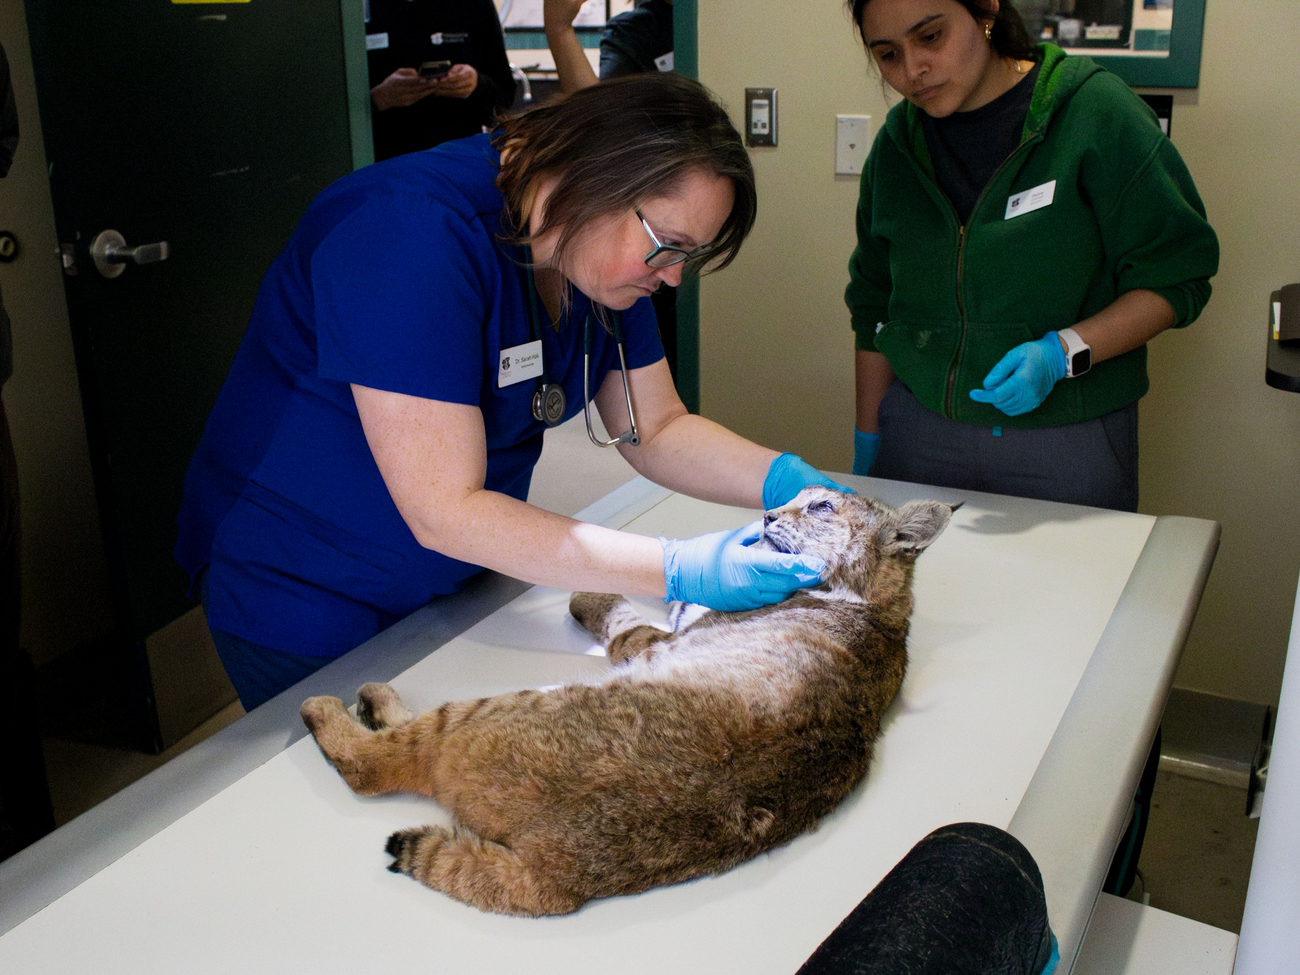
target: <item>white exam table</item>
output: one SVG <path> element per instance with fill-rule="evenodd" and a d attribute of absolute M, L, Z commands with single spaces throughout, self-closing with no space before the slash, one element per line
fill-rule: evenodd
<path fill-rule="evenodd" d="M 974 819 L 1010 829 L 1036 856 L 1045 877 L 1051 918 L 1069 972 L 1119 836 L 1216 549 L 1219 526 L 1202 520 L 1143 516 L 835 475 L 893 505 L 915 496 L 967 502 L 917 566 L 909 677 L 891 709 L 866 782 L 815 832 L 722 876 L 592 904 L 569 917 L 529 920 L 483 914 L 385 869 L 384 841 L 392 829 L 448 819 L 434 803 L 413 797 L 357 798 L 324 760 L 296 717 L 299 703 L 310 694 L 335 693 L 351 703 L 361 682 L 391 679 L 412 708 L 597 674 L 607 665 L 566 612 L 567 594 L 486 575 L 461 594 L 435 602 L 0 866 L 0 972 L 343 972 L 370 968 L 447 973 L 703 972 L 789 975 L 917 839 L 945 823 Z M 648 534 L 681 537 L 741 524 L 757 514 L 693 501 L 636 479 L 580 513 L 583 519 Z"/>
<path fill-rule="evenodd" d="M 1298 588 L 1276 719 L 1267 780 L 1234 970 L 1237 975 L 1269 975 L 1300 970 L 1300 938 L 1296 937 L 1295 924 L 1300 915 L 1300 884 L 1295 875 L 1300 862 L 1300 592 Z"/>

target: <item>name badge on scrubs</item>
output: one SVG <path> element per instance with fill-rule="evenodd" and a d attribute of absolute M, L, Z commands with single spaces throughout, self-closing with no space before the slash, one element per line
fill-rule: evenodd
<path fill-rule="evenodd" d="M 1012 196 L 1008 199 L 1004 220 L 1008 220 L 1026 213 L 1046 207 L 1053 203 L 1056 179 Z"/>
<path fill-rule="evenodd" d="M 498 387 L 504 388 L 532 378 L 540 377 L 543 371 L 542 344 L 540 340 L 534 341 L 502 350 L 499 362 Z"/>

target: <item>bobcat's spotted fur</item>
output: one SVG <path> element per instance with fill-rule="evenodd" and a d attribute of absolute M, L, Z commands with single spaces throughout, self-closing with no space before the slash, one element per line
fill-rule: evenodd
<path fill-rule="evenodd" d="M 569 603 L 573 616 L 605 643 L 612 668 L 603 681 L 446 704 L 414 717 L 387 684 L 361 687 L 355 721 L 337 698 L 312 697 L 300 711 L 324 753 L 358 794 L 412 791 L 432 797 L 455 816 L 456 829 L 433 826 L 395 832 L 387 842 L 393 869 L 484 910 L 529 916 L 572 912 L 591 898 L 625 894 L 722 871 L 811 829 L 858 783 L 867 770 L 882 715 L 904 680 L 914 558 L 946 527 L 952 509 L 936 502 L 912 502 L 895 511 L 874 500 L 813 487 L 766 516 L 762 547 L 816 554 L 828 561 L 827 584 L 761 610 L 733 614 L 674 606 L 675 633 L 650 625 L 620 597 L 577 592 Z"/>

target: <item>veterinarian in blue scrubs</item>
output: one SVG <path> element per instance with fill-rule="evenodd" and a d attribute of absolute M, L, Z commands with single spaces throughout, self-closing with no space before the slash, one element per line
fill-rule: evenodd
<path fill-rule="evenodd" d="M 547 423 L 571 418 L 584 407 L 584 347 L 589 348 L 591 398 L 609 431 L 631 431 L 630 398 L 638 441 L 617 447 L 636 470 L 666 487 L 713 501 L 755 508 L 782 505 L 808 483 L 831 483 L 800 459 L 761 447 L 685 409 L 672 385 L 648 298 L 662 284 L 678 285 L 684 270 L 718 269 L 732 260 L 752 225 L 756 206 L 753 174 L 746 151 L 722 108 L 696 83 L 665 73 L 639 76 L 582 91 L 505 122 L 499 130 L 367 167 L 340 180 L 318 196 L 263 281 L 247 333 L 188 470 L 176 555 L 199 586 L 216 646 L 245 707 L 252 708 L 441 594 L 454 592 L 483 567 L 557 588 L 665 596 L 732 610 L 766 605 L 819 580 L 820 559 L 751 550 L 755 528 L 682 540 L 659 540 L 588 525 L 530 506 L 525 501 Z"/>

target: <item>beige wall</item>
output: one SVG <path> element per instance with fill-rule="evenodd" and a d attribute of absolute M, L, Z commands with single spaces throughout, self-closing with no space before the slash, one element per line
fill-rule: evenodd
<path fill-rule="evenodd" d="M 1221 266 L 1206 313 L 1186 333 L 1163 337 L 1152 345 L 1153 393 L 1143 401 L 1143 509 L 1212 518 L 1223 524 L 1223 543 L 1178 678 L 1180 685 L 1271 703 L 1277 700 L 1300 558 L 1300 395 L 1268 388 L 1263 379 L 1269 292 L 1300 279 L 1300 70 L 1293 48 L 1300 31 L 1300 5 L 1293 0 L 1255 0 L 1246 4 L 1208 0 L 1200 89 L 1176 97 L 1172 135 L 1197 181 L 1222 246 Z"/>
<path fill-rule="evenodd" d="M 1200 88 L 1176 94 L 1172 136 L 1194 175 L 1221 240 L 1224 260 L 1203 318 L 1186 331 L 1159 337 L 1151 347 L 1153 390 L 1142 402 L 1142 510 L 1210 518 L 1223 524 L 1222 546 L 1177 679 L 1178 685 L 1270 704 L 1277 699 L 1300 557 L 1300 396 L 1271 389 L 1263 382 L 1266 303 L 1271 290 L 1300 279 L 1300 68 L 1290 49 L 1300 32 L 1300 3 L 1279 0 L 1237 4 L 1208 1 Z M 704 413 L 776 448 L 796 450 L 822 468 L 844 471 L 851 465 L 852 340 L 842 299 L 852 241 L 856 180 L 832 175 L 835 114 L 871 114 L 873 137 L 887 107 L 838 0 L 800 4 L 797 18 L 785 4 L 703 0 L 699 13 L 700 78 L 739 115 L 746 85 L 780 88 L 780 147 L 753 151 L 761 212 L 754 235 L 735 266 L 703 283 L 701 305 L 701 406 Z"/>
<path fill-rule="evenodd" d="M 817 0 L 799 5 L 799 17 L 792 17 L 787 4 L 705 0 L 699 4 L 699 59 L 701 80 L 721 97 L 737 120 L 743 111 L 745 87 L 778 88 L 778 147 L 750 150 L 758 179 L 759 211 L 755 229 L 737 261 L 726 272 L 704 279 L 701 289 L 701 410 L 705 414 L 773 448 L 794 450 L 819 467 L 843 471 L 852 466 L 852 337 L 843 300 L 847 259 L 853 245 L 857 178 L 834 176 L 835 115 L 870 114 L 872 138 L 886 108 L 879 83 L 871 77 L 839 0 Z"/>

